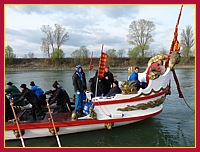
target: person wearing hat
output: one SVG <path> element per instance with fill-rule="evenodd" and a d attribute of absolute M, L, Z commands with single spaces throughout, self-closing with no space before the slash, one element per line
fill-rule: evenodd
<path fill-rule="evenodd" d="M 55 81 L 52 86 L 53 88 L 54 89 L 45 92 L 45 94 L 47 94 L 51 93 L 52 95 L 49 99 L 49 101 L 48 101 L 50 105 L 56 102 L 57 107 L 58 105 L 58 111 L 56 112 L 71 112 L 72 108 L 71 109 L 70 99 L 68 94 L 65 89 L 61 86 L 60 85 L 57 81 Z"/>
<path fill-rule="evenodd" d="M 7 88 L 5 90 L 6 95 L 10 95 L 14 100 L 14 101 L 19 99 L 19 98 L 21 94 L 20 90 L 14 85 L 13 84 L 12 82 L 8 82 L 7 84 L 6 82 Z M 24 106 L 27 104 L 23 101 L 22 101 L 17 104 L 15 105 L 20 106 Z"/>
<path fill-rule="evenodd" d="M 112 85 L 114 86 L 110 89 L 110 90 L 106 96 L 108 97 L 113 96 L 117 95 L 115 94 L 120 94 L 121 93 L 121 89 L 119 88 L 118 81 L 116 80 L 114 80 Z"/>
<path fill-rule="evenodd" d="M 43 114 L 40 103 L 38 98 L 35 93 L 26 87 L 26 84 L 21 84 L 20 89 L 22 92 L 22 93 L 21 97 L 17 100 L 13 102 L 15 104 L 19 102 L 24 100 L 25 98 L 32 106 L 32 110 L 31 108 L 32 112 L 33 120 L 37 120 L 38 117 L 41 117 L 38 119 L 40 119 L 44 116 L 44 112 Z"/>
<path fill-rule="evenodd" d="M 31 81 L 30 84 L 30 88 L 31 86 L 30 90 L 34 92 L 37 96 L 38 97 L 41 104 L 42 105 L 46 105 L 46 101 L 44 100 L 46 100 L 46 96 L 45 96 L 44 92 L 39 86 L 35 85 L 34 81 Z"/>
<path fill-rule="evenodd" d="M 83 108 L 83 100 L 85 100 L 86 96 L 85 97 L 85 92 L 83 92 L 87 89 L 86 85 L 87 86 L 86 82 L 85 73 L 84 73 L 81 65 L 77 65 L 76 68 L 76 70 L 72 77 L 73 84 L 75 93 L 76 93 L 75 109 L 76 113 L 77 112 L 80 114 L 82 114 L 83 110 L 82 112 Z"/>

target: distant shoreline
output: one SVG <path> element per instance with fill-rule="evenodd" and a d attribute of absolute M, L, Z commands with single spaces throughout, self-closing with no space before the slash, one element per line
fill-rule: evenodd
<path fill-rule="evenodd" d="M 76 69 L 72 67 L 70 68 L 59 67 L 51 68 L 53 67 L 47 68 L 41 68 L 37 67 L 39 68 L 35 67 L 31 68 L 32 67 L 22 67 L 24 68 L 20 67 L 21 68 L 14 67 L 16 68 L 12 67 L 13 68 L 9 67 L 5 67 L 5 72 L 19 72 L 34 71 L 72 71 Z M 177 65 L 176 64 L 175 69 L 187 69 L 194 68 L 195 70 L 195 65 Z M 110 70 L 128 70 L 128 68 L 129 66 L 125 67 L 110 67 Z M 83 65 L 83 69 L 85 70 L 89 70 L 89 68 L 85 66 L 85 68 Z M 142 69 L 143 69 L 147 68 L 144 66 L 139 67 Z M 99 67 L 94 67 L 93 70 L 97 70 L 98 68 Z"/>
<path fill-rule="evenodd" d="M 6 72 L 23 71 L 58 71 L 75 70 L 76 65 L 81 64 L 84 70 L 89 70 L 90 59 L 86 59 L 66 58 L 62 60 L 63 61 L 58 64 L 57 62 L 57 64 L 51 61 L 51 59 L 43 58 L 16 58 L 10 63 L 5 65 L 5 70 Z M 139 59 L 140 58 L 133 60 L 129 58 L 114 58 L 116 59 L 112 59 L 108 60 L 107 64 L 110 68 L 110 70 L 125 70 L 129 69 L 127 68 L 132 66 L 133 67 L 138 66 L 142 69 L 146 69 L 149 58 Z M 178 68 L 195 68 L 195 58 L 189 58 L 191 59 L 186 62 L 183 60 L 179 61 L 181 62 L 174 67 Z M 92 69 L 97 70 L 98 68 L 99 62 L 99 58 L 93 58 L 93 62 L 94 68 Z"/>

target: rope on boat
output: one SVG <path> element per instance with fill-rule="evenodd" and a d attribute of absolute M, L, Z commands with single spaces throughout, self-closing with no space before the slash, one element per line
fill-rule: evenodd
<path fill-rule="evenodd" d="M 180 87 L 180 85 L 176 74 L 175 69 L 172 69 L 174 79 L 176 83 L 177 89 L 179 94 L 179 98 L 183 98 L 184 101 L 187 107 L 192 111 L 194 110 L 189 106 L 189 105 L 185 98 L 184 97 Z"/>
<path fill-rule="evenodd" d="M 15 112 L 13 105 L 13 99 L 14 98 L 10 99 L 10 103 L 13 113 L 17 127 L 20 137 L 21 141 L 23 147 L 25 148 L 25 144 L 23 139 L 22 132 L 21 132 L 19 124 L 18 119 Z"/>

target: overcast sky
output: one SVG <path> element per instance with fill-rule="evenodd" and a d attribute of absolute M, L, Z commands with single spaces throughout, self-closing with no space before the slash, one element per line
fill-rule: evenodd
<path fill-rule="evenodd" d="M 86 46 L 89 50 L 94 52 L 94 56 L 99 56 L 102 44 L 104 44 L 104 51 L 111 49 L 119 50 L 120 49 L 125 49 L 126 51 L 134 46 L 127 43 L 127 37 L 129 26 L 133 20 L 144 19 L 153 21 L 156 29 L 153 33 L 154 42 L 150 46 L 150 51 L 159 51 L 164 48 L 164 49 L 169 50 L 173 35 L 174 30 L 180 9 L 181 5 L 105 5 L 5 5 L 5 13 L 6 45 L 10 45 L 13 49 L 17 57 L 22 57 L 29 52 L 33 52 L 35 57 L 45 57 L 41 50 L 41 39 L 46 36 L 39 29 L 44 25 L 49 25 L 54 26 L 54 24 L 59 24 L 66 28 L 69 33 L 69 40 L 61 48 L 64 52 L 66 57 L 70 57 L 73 51 L 80 48 L 80 46 Z M 195 28 L 195 5 L 184 5 L 183 7 L 182 14 L 179 25 L 179 41 L 181 31 L 189 25 Z"/>

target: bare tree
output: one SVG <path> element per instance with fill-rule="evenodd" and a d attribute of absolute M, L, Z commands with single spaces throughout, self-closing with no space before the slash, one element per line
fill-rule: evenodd
<path fill-rule="evenodd" d="M 117 52 L 118 57 L 120 58 L 124 57 L 125 53 L 125 50 L 123 49 L 119 49 Z"/>
<path fill-rule="evenodd" d="M 144 49 L 145 51 L 148 47 L 146 46 L 149 46 L 152 41 L 153 43 L 152 32 L 154 31 L 155 27 L 154 23 L 151 21 L 150 21 L 143 19 L 139 19 L 141 20 L 134 21 L 133 20 L 129 26 L 129 34 L 127 35 L 128 41 L 131 44 L 135 45 L 137 48 L 137 46 L 140 47 L 141 53 L 142 53 L 142 57 L 144 57 Z"/>
<path fill-rule="evenodd" d="M 189 53 L 191 52 L 191 49 L 194 45 L 194 36 L 193 31 L 191 26 L 186 26 L 186 29 L 183 29 L 181 35 L 181 44 L 183 51 L 183 53 L 185 57 L 189 57 Z"/>
<path fill-rule="evenodd" d="M 64 43 L 65 42 L 69 39 L 69 37 L 68 32 L 65 32 L 65 28 L 64 28 L 60 25 L 59 24 L 55 24 L 54 36 L 56 44 L 57 44 L 57 49 L 61 49 L 60 48 Z"/>
<path fill-rule="evenodd" d="M 43 25 L 41 29 L 41 31 L 45 33 L 46 34 L 46 38 L 44 38 L 43 37 L 43 41 L 44 43 L 44 39 L 46 39 L 45 42 L 46 40 L 46 44 L 52 45 L 51 46 L 54 53 L 55 47 L 54 49 L 54 44 L 53 31 L 52 27 L 49 25 Z"/>
<path fill-rule="evenodd" d="M 42 38 L 42 42 L 41 51 L 45 53 L 43 54 L 45 54 L 49 57 L 47 58 L 50 58 L 50 50 L 49 46 L 50 46 L 49 42 L 46 40 L 48 39 Z"/>
<path fill-rule="evenodd" d="M 50 45 L 53 53 L 55 50 L 54 44 L 55 46 L 56 44 L 58 51 L 60 48 L 69 38 L 68 32 L 66 32 L 66 29 L 60 25 L 59 24 L 55 24 L 55 28 L 54 29 L 49 25 L 44 25 L 41 27 L 41 31 L 45 33 L 46 37 L 44 38 L 42 38 L 42 45 L 41 50 L 50 57 L 51 52 L 50 51 L 50 47 L 49 47 Z"/>

